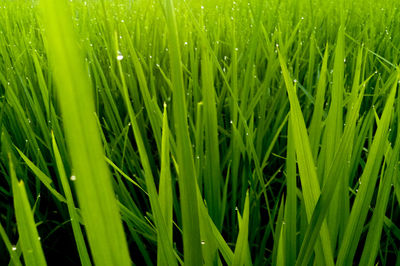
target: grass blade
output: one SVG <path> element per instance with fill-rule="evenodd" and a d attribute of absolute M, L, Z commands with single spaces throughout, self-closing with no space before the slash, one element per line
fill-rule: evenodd
<path fill-rule="evenodd" d="M 76 186 L 79 203 L 94 261 L 98 265 L 130 265 L 131 262 L 119 212 L 112 186 L 111 176 L 104 159 L 103 149 L 94 114 L 94 106 L 91 86 L 82 55 L 75 38 L 71 18 L 65 2 L 61 0 L 57 1 L 46 0 L 41 2 L 41 9 L 44 16 L 44 23 L 46 30 L 46 35 L 50 57 L 54 71 L 54 76 L 57 86 L 63 116 L 64 127 L 76 178 Z"/>
<path fill-rule="evenodd" d="M 38 167 L 34 165 L 32 161 L 30 161 L 16 146 L 15 148 L 21 157 L 27 165 L 32 171 L 54 196 L 58 201 L 62 202 L 66 202 L 66 199 L 57 191 L 51 186 L 52 182 L 51 178 L 44 174 Z"/>
<path fill-rule="evenodd" d="M 184 263 L 188 265 L 201 265 L 203 258 L 201 250 L 199 219 L 198 209 L 196 195 L 196 174 L 194 165 L 192 148 L 188 130 L 186 101 L 185 100 L 185 88 L 183 83 L 183 79 L 181 57 L 179 47 L 179 40 L 175 16 L 174 6 L 172 0 L 165 0 L 165 13 L 169 36 L 169 47 L 171 74 L 171 81 L 173 88 L 173 116 L 175 124 L 177 153 L 177 160 L 179 167 L 179 187 L 181 198 L 181 206 L 183 229 Z"/>
<path fill-rule="evenodd" d="M 2 225 L 0 223 L 0 235 L 10 255 L 10 262 L 12 262 L 15 266 L 19 266 L 22 265 L 19 259 L 19 255 L 17 255 L 16 248 L 17 247 L 13 247 Z"/>
<path fill-rule="evenodd" d="M 387 139 L 387 135 L 395 97 L 396 93 L 397 81 L 397 77 L 388 98 L 373 141 L 363 173 L 360 179 L 361 183 L 351 211 L 348 223 L 345 232 L 343 240 L 340 247 L 337 261 L 337 265 L 346 265 L 352 262 L 363 228 L 363 227 L 374 191 L 376 181 L 384 153 L 384 149 L 382 149 Z"/>
<path fill-rule="evenodd" d="M 293 129 L 293 134 L 295 146 L 298 167 L 299 167 L 300 178 L 303 190 L 303 194 L 308 220 L 310 220 L 319 196 L 320 194 L 320 188 L 315 167 L 313 156 L 312 156 L 310 144 L 304 120 L 293 83 L 291 79 L 284 59 L 281 53 L 279 53 L 279 59 L 289 98 L 291 109 L 290 118 Z M 315 254 L 318 256 L 323 257 L 327 265 L 333 265 L 333 257 L 330 239 L 328 229 L 326 224 L 324 224 L 321 233 L 321 239 L 317 247 L 318 252 L 322 254 Z"/>
<path fill-rule="evenodd" d="M 14 206 L 15 212 L 18 231 L 20 238 L 21 243 L 21 247 L 26 265 L 32 265 L 43 266 L 47 265 L 42 248 L 40 240 L 35 223 L 33 215 L 29 202 L 23 181 L 18 182 L 13 164 L 9 154 L 10 176 L 11 174 L 12 187 L 14 198 Z"/>
<path fill-rule="evenodd" d="M 172 247 L 173 241 L 173 201 L 172 184 L 170 167 L 169 150 L 169 135 L 168 118 L 166 104 L 164 104 L 164 110 L 162 131 L 161 152 L 161 170 L 160 174 L 159 195 L 160 206 L 162 211 L 166 226 L 168 238 Z M 158 254 L 161 254 L 161 239 L 158 233 L 158 242 L 160 243 L 158 246 Z M 158 265 L 162 265 L 162 261 L 166 265 L 161 259 L 162 257 L 158 255 Z"/>
<path fill-rule="evenodd" d="M 66 201 L 68 209 L 69 214 L 71 218 L 71 223 L 78 251 L 81 261 L 82 265 L 91 265 L 91 261 L 87 250 L 85 241 L 80 225 L 79 220 L 79 216 L 76 210 L 73 197 L 64 166 L 57 144 L 53 132 L 52 134 L 52 140 L 53 150 L 57 166 L 58 171 L 61 181 L 64 193 L 65 193 Z"/>
<path fill-rule="evenodd" d="M 247 190 L 243 213 L 243 217 L 240 217 L 240 215 L 238 212 L 239 219 L 242 222 L 239 222 L 239 233 L 236 244 L 233 258 L 232 265 L 237 266 L 245 265 L 249 265 L 247 254 L 247 251 L 249 247 L 248 244 L 249 219 L 249 193 Z"/>

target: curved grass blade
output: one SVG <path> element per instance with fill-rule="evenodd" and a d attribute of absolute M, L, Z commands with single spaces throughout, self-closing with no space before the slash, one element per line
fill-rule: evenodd
<path fill-rule="evenodd" d="M 17 248 L 15 247 L 13 247 L 2 225 L 0 223 L 0 235 L 9 253 L 10 257 L 10 262 L 11 262 L 16 266 L 20 266 L 22 265 L 15 249 Z"/>

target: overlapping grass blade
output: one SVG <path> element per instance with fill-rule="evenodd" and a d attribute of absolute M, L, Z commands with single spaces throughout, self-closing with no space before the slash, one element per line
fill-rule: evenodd
<path fill-rule="evenodd" d="M 159 197 L 155 184 L 150 163 L 149 158 L 138 122 L 132 106 L 122 67 L 120 60 L 118 60 L 117 64 L 121 80 L 121 90 L 124 102 L 127 109 L 129 118 L 131 122 L 133 132 L 138 149 L 139 154 L 143 168 L 147 191 L 157 230 L 157 233 L 160 240 L 159 244 L 161 247 L 159 256 L 162 264 L 175 266 L 177 263 L 172 245 L 172 239 L 169 240 L 167 225 L 160 206 Z M 118 41 L 115 37 L 115 46 L 118 50 Z M 119 54 L 117 49 L 115 53 L 117 60 L 119 55 Z"/>
<path fill-rule="evenodd" d="M 53 150 L 56 162 L 59 175 L 62 185 L 65 196 L 69 214 L 71 219 L 71 223 L 78 251 L 82 265 L 91 265 L 91 262 L 86 245 L 79 221 L 79 215 L 77 212 L 74 201 L 72 193 L 65 170 L 65 168 L 58 148 L 53 132 L 52 134 L 52 142 Z"/>
<path fill-rule="evenodd" d="M 342 137 L 343 123 L 343 105 L 344 83 L 344 65 L 345 57 L 344 28 L 342 24 L 338 31 L 335 53 L 335 57 L 333 69 L 333 81 L 331 93 L 331 101 L 325 128 L 324 135 L 325 145 L 323 146 L 324 152 L 324 167 L 325 171 L 322 180 L 322 185 L 327 181 L 327 170 L 331 166 L 333 159 L 338 147 L 337 145 Z M 333 195 L 333 201 L 329 209 L 327 222 L 328 224 L 332 246 L 336 246 L 336 241 L 339 229 L 345 210 L 343 206 L 345 199 L 339 200 L 347 191 L 346 186 L 341 178 L 337 184 L 338 188 Z M 343 175 L 344 173 L 338 171 L 337 175 Z M 350 142 L 348 145 L 351 146 Z"/>
<path fill-rule="evenodd" d="M 220 168 L 219 141 L 218 138 L 218 127 L 216 103 L 216 99 L 213 76 L 213 68 L 209 56 L 205 36 L 202 39 L 201 71 L 204 105 L 205 127 L 205 151 L 208 156 L 206 157 L 204 178 L 205 196 L 210 214 L 211 217 L 219 226 L 222 222 L 224 213 L 220 213 L 221 205 L 221 190 L 222 178 Z"/>
<path fill-rule="evenodd" d="M 11 265 L 11 261 L 15 266 L 19 266 L 22 265 L 20 260 L 19 257 L 16 252 L 16 247 L 13 247 L 2 225 L 0 223 L 0 235 L 10 255 L 10 263 Z"/>
<path fill-rule="evenodd" d="M 181 198 L 181 203 L 184 255 L 184 260 L 185 264 L 194 266 L 202 264 L 202 258 L 198 210 L 196 196 L 196 174 L 194 165 L 192 148 L 188 130 L 187 113 L 181 63 L 181 57 L 179 47 L 179 40 L 175 16 L 174 6 L 172 0 L 165 0 L 165 13 L 168 30 L 168 34 L 171 74 L 171 81 L 173 88 L 173 116 L 175 125 L 177 152 L 177 162 L 179 166 L 179 187 Z"/>
<path fill-rule="evenodd" d="M 372 198 L 376 181 L 381 164 L 382 159 L 385 151 L 383 148 L 387 140 L 387 135 L 396 92 L 398 78 L 396 78 L 389 95 L 376 132 L 372 144 L 363 173 L 360 179 L 361 183 L 351 211 L 342 242 L 340 246 L 339 252 L 337 260 L 337 265 L 346 265 L 352 262 L 356 249 L 357 248 L 369 207 L 370 202 Z"/>
<path fill-rule="evenodd" d="M 325 48 L 325 52 L 324 55 L 316 92 L 315 101 L 312 118 L 309 128 L 310 146 L 311 144 L 312 153 L 315 159 L 317 158 L 322 131 L 323 114 L 324 110 L 323 109 L 325 100 L 325 96 L 327 75 L 327 67 L 329 51 L 328 43 Z"/>
<path fill-rule="evenodd" d="M 299 169 L 300 178 L 303 190 L 303 194 L 308 220 L 310 220 L 317 201 L 320 194 L 320 186 L 318 180 L 309 140 L 304 120 L 293 83 L 292 79 L 290 77 L 283 55 L 279 52 L 279 59 L 290 102 L 291 108 L 290 119 L 292 123 L 294 140 L 298 167 Z M 316 256 L 324 259 L 327 265 L 333 265 L 333 259 L 331 243 L 329 236 L 329 232 L 326 224 L 324 224 L 320 234 L 321 234 L 321 238 L 318 242 L 316 249 L 317 253 Z"/>
<path fill-rule="evenodd" d="M 361 85 L 361 91 L 353 108 L 351 109 L 345 130 L 333 159 L 332 164 L 327 172 L 327 177 L 320 196 L 316 205 L 311 219 L 309 223 L 297 261 L 297 265 L 306 265 L 311 255 L 314 245 L 319 233 L 320 229 L 327 214 L 334 194 L 337 188 L 337 183 L 341 181 L 336 177 L 339 170 L 337 169 L 342 169 L 347 163 L 347 159 L 345 155 L 351 153 L 351 146 L 347 144 L 351 142 L 354 137 L 357 119 L 358 119 L 360 107 L 364 96 L 365 83 Z M 344 172 L 339 178 L 344 178 Z"/>
<path fill-rule="evenodd" d="M 239 224 L 239 232 L 237 240 L 235 247 L 235 251 L 233 256 L 232 265 L 236 266 L 245 265 L 251 265 L 251 259 L 249 262 L 248 251 L 249 246 L 248 242 L 249 220 L 249 213 L 250 209 L 249 202 L 249 194 L 248 190 L 246 193 L 246 197 L 244 205 L 243 216 L 242 218 L 238 212 Z"/>
<path fill-rule="evenodd" d="M 52 179 L 45 174 L 31 161 L 26 157 L 22 151 L 15 147 L 17 151 L 21 157 L 27 165 L 38 178 L 48 189 L 54 196 L 58 201 L 62 202 L 66 202 L 66 200 L 58 191 L 53 188 L 51 184 L 53 183 Z"/>
<path fill-rule="evenodd" d="M 395 147 L 391 149 L 388 142 L 389 157 L 388 155 L 388 165 L 384 176 L 379 188 L 379 192 L 376 201 L 377 203 L 374 209 L 373 215 L 370 223 L 368 233 L 360 261 L 360 265 L 374 265 L 378 252 L 379 247 L 381 240 L 381 236 L 385 217 L 385 213 L 391 192 L 391 187 L 393 180 L 399 177 L 397 167 L 399 157 L 400 149 L 400 139 L 398 134 L 396 141 Z"/>
<path fill-rule="evenodd" d="M 34 219 L 32 210 L 26 193 L 25 186 L 23 181 L 18 181 L 16 175 L 12 160 L 9 154 L 9 166 L 11 179 L 12 183 L 12 187 L 14 198 L 14 206 L 17 225 L 18 231 L 20 238 L 21 243 L 21 247 L 23 254 L 25 263 L 28 265 L 34 265 L 43 266 L 47 265 Z"/>

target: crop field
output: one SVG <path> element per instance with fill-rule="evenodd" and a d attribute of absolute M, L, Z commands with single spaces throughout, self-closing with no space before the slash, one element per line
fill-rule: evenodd
<path fill-rule="evenodd" d="M 289 265 L 400 265 L 400 95 L 400 2 L 395 0 L 234 0 L 0 0 L 0 265 L 169 265 Z"/>

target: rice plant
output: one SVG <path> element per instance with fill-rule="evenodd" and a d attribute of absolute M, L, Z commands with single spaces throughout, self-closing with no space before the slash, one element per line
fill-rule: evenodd
<path fill-rule="evenodd" d="M 0 4 L 0 238 L 0 265 L 21 265 L 290 265 L 400 265 L 400 177 L 399 173 L 400 135 L 400 100 L 398 92 L 400 81 L 400 2 L 393 0 L 324 1 L 320 0 L 200 0 L 96 0 L 3 0 Z"/>

